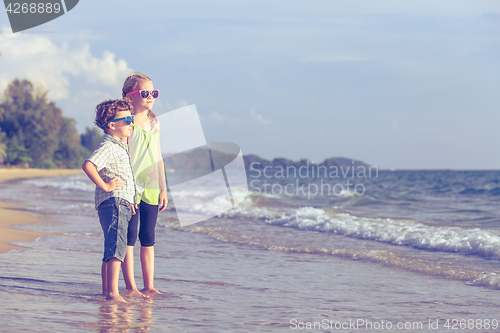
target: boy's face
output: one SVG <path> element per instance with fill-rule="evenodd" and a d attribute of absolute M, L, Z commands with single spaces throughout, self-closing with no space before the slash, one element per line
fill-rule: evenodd
<path fill-rule="evenodd" d="M 112 122 L 107 125 L 106 132 L 110 135 L 127 143 L 127 139 L 131 134 L 133 130 L 133 123 L 126 125 L 126 119 L 121 120 L 116 122 Z M 118 111 L 113 119 L 123 118 L 131 115 L 131 113 L 128 109 L 127 111 Z"/>

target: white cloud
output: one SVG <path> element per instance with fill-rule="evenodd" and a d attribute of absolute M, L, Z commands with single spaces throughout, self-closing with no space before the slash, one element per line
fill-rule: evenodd
<path fill-rule="evenodd" d="M 9 34 L 8 29 L 4 29 L 0 36 L 0 51 L 3 55 L 0 59 L 0 72 L 2 73 L 1 88 L 5 89 L 6 85 L 15 78 L 28 79 L 35 83 L 44 85 L 48 91 L 48 97 L 56 101 L 70 97 L 71 91 L 70 82 L 73 78 L 85 81 L 94 88 L 111 88 L 119 93 L 122 81 L 132 69 L 128 67 L 126 61 L 122 59 L 115 59 L 115 55 L 109 51 L 104 51 L 101 57 L 92 56 L 88 43 L 55 43 L 47 36 L 28 34 Z"/>
<path fill-rule="evenodd" d="M 179 99 L 176 103 L 177 104 L 177 108 L 179 108 L 184 107 L 189 105 L 188 101 L 187 101 L 183 99 Z"/>
<path fill-rule="evenodd" d="M 252 117 L 260 123 L 265 124 L 263 125 L 268 125 L 272 124 L 272 121 L 268 119 L 266 119 L 261 115 L 257 114 L 254 109 L 251 109 L 251 113 Z"/>
<path fill-rule="evenodd" d="M 224 122 L 224 118 L 219 112 L 215 111 L 211 113 L 210 118 L 216 121 L 222 122 L 223 120 Z"/>
<path fill-rule="evenodd" d="M 61 102 L 64 116 L 69 116 L 76 119 L 78 126 L 82 131 L 84 127 L 92 127 L 95 117 L 95 108 L 98 102 L 119 97 L 108 92 L 90 89 L 88 90 L 79 90 L 70 96 L 71 98 Z M 66 112 L 68 111 L 74 111 L 72 112 Z"/>

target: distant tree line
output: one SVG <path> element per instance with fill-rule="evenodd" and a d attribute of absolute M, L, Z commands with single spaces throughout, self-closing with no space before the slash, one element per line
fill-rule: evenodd
<path fill-rule="evenodd" d="M 47 91 L 40 87 L 35 87 L 31 81 L 15 79 L 8 86 L 0 97 L 0 165 L 43 168 L 79 168 L 85 159 L 100 143 L 103 133 L 96 128 L 86 128 L 86 132 L 80 135 L 76 128 L 76 119 L 64 117 L 62 111 L 54 102 L 47 99 Z"/>

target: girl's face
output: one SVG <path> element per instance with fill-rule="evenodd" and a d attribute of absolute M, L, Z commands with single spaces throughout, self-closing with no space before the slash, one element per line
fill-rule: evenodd
<path fill-rule="evenodd" d="M 148 110 L 152 110 L 155 99 L 149 94 L 148 98 L 143 99 L 139 94 L 132 94 L 128 95 L 131 99 L 132 103 L 134 107 L 134 114 L 139 112 L 143 112 Z M 155 89 L 154 88 L 152 81 L 148 80 L 144 80 L 139 82 L 139 83 L 134 90 L 147 90 L 151 91 Z"/>

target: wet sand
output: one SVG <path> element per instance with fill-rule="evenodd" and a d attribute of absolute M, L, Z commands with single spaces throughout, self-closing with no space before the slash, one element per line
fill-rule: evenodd
<path fill-rule="evenodd" d="M 34 241 L 37 237 L 49 234 L 47 233 L 17 229 L 13 229 L 12 226 L 17 225 L 35 224 L 40 221 L 23 211 L 23 207 L 15 206 L 4 202 L 0 202 L 0 253 L 22 248 L 8 243 L 13 242 L 21 242 Z M 0 183 L 15 181 L 34 178 L 67 176 L 83 172 L 79 169 L 62 169 L 55 170 L 33 169 L 0 169 Z"/>

